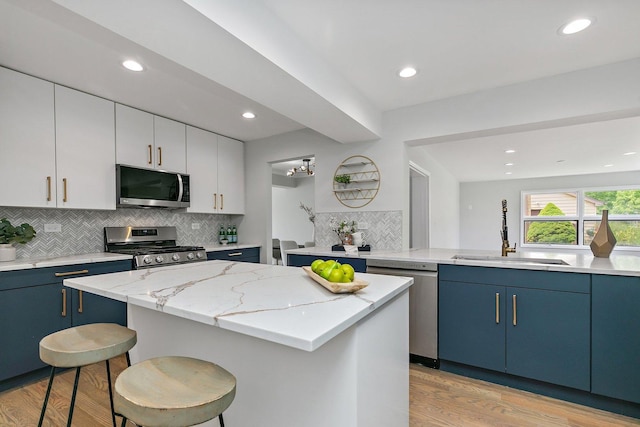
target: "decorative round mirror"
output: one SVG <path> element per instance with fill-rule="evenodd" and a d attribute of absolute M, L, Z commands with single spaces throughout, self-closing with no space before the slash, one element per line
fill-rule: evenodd
<path fill-rule="evenodd" d="M 378 193 L 380 180 L 380 173 L 375 163 L 369 157 L 357 155 L 345 159 L 338 167 L 334 175 L 333 186 L 333 190 L 336 197 L 342 204 L 348 207 L 355 208 L 363 207 L 372 201 Z"/>

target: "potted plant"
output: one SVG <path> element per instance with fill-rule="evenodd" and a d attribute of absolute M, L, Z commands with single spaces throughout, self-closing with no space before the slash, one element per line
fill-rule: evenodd
<path fill-rule="evenodd" d="M 349 174 L 344 174 L 340 175 L 336 175 L 334 178 L 335 181 L 345 186 L 351 182 L 351 178 Z"/>
<path fill-rule="evenodd" d="M 35 238 L 36 232 L 32 226 L 26 223 L 24 223 L 18 226 L 13 226 L 5 217 L 0 220 L 0 261 L 11 261 L 16 259 L 16 251 L 15 244 L 25 244 Z"/>

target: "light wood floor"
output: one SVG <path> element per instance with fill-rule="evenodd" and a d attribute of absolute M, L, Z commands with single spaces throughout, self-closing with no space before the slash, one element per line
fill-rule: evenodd
<path fill-rule="evenodd" d="M 575 427 L 640 426 L 640 420 L 634 419 L 472 379 L 412 364 L 410 371 L 410 427 L 429 426 L 516 426 L 520 427 L 535 426 L 570 426 Z M 105 368 L 103 363 L 83 368 L 77 398 L 73 425 L 84 427 L 111 426 Z M 30 385 L 0 393 L 0 426 L 36 426 L 47 383 L 45 379 Z M 75 372 L 69 371 L 56 378 L 50 400 L 44 425 L 57 427 L 65 425 L 68 412 L 68 404 Z M 126 365 L 122 356 L 112 361 L 112 374 L 114 378 Z M 284 427 L 305 427 L 301 426 L 288 426 L 284 423 Z"/>

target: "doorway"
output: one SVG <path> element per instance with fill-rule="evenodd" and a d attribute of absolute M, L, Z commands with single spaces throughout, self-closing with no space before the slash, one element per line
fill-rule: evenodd
<path fill-rule="evenodd" d="M 409 162 L 410 176 L 410 198 L 409 221 L 409 248 L 429 248 L 430 210 L 429 196 L 430 174 L 419 166 L 412 162 Z"/>
<path fill-rule="evenodd" d="M 315 157 L 310 155 L 292 160 L 283 160 L 272 163 L 272 197 L 271 234 L 275 246 L 280 241 L 294 241 L 299 246 L 308 246 L 314 243 L 314 227 L 307 212 L 301 205 L 315 212 L 315 181 L 314 177 L 315 165 Z M 274 263 L 282 262 L 273 255 Z M 279 251 L 273 250 L 274 254 Z"/>

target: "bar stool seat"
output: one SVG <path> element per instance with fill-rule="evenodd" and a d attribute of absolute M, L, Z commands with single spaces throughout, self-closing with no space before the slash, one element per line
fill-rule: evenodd
<path fill-rule="evenodd" d="M 236 380 L 233 375 L 221 367 L 213 363 L 193 358 L 177 356 L 167 356 L 145 360 L 126 369 L 120 374 L 115 383 L 114 403 L 116 412 L 124 417 L 122 424 L 124 427 L 127 418 L 140 426 L 151 427 L 157 426 L 174 427 L 192 426 L 219 417 L 220 426 L 224 426 L 222 414 L 230 405 L 234 399 L 236 390 Z"/>
<path fill-rule="evenodd" d="M 130 366 L 128 352 L 137 342 L 137 335 L 135 331 L 117 324 L 107 323 L 97 323 L 73 327 L 50 334 L 41 340 L 39 346 L 40 359 L 52 367 L 49 381 L 38 426 L 42 426 L 51 389 L 55 376 L 56 368 L 76 368 L 76 375 L 71 399 L 67 426 L 71 425 L 81 367 L 95 363 L 105 361 L 106 365 L 109 391 L 112 413 L 112 422 L 115 427 L 115 417 L 113 409 L 113 402 L 109 359 L 126 353 L 128 362 Z"/>

